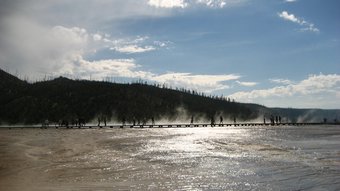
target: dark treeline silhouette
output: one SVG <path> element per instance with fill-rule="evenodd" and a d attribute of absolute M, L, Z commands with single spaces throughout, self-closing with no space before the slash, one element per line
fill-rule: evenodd
<path fill-rule="evenodd" d="M 72 124 L 77 122 L 88 123 L 91 119 L 96 124 L 97 118 L 102 125 L 111 119 L 114 118 L 121 122 L 133 124 L 152 123 L 156 120 L 164 117 L 176 119 L 178 112 L 178 108 L 183 108 L 187 113 L 188 122 L 196 122 L 196 118 L 203 117 L 208 121 L 213 119 L 215 125 L 215 116 L 217 120 L 222 114 L 227 120 L 236 122 L 255 119 L 267 114 L 281 116 L 283 121 L 297 121 L 299 117 L 310 114 L 310 110 L 283 109 L 277 108 L 272 109 L 256 104 L 248 104 L 235 102 L 235 100 L 221 96 L 213 96 L 195 91 L 182 88 L 177 88 L 173 89 L 164 85 L 155 84 L 151 86 L 140 80 L 134 83 L 119 84 L 118 83 L 82 80 L 71 80 L 67 78 L 61 77 L 55 79 L 32 83 L 21 80 L 14 76 L 5 72 L 0 69 L 0 123 L 19 124 L 17 123 L 30 124 L 40 124 L 47 120 L 51 123 L 58 123 L 62 121 Z M 318 110 L 318 119 L 312 119 L 321 121 L 326 117 L 330 119 L 335 118 L 340 114 L 339 110 L 325 110 L 326 116 L 321 114 L 323 110 Z M 309 118 L 315 117 L 315 115 L 311 115 Z"/>
<path fill-rule="evenodd" d="M 218 116 L 221 112 L 225 115 L 236 116 L 241 120 L 253 119 L 258 117 L 258 111 L 251 108 L 246 104 L 238 103 L 229 99 L 219 96 L 208 96 L 202 93 L 195 91 L 183 89 L 172 89 L 164 85 L 149 85 L 145 82 L 140 81 L 129 84 L 122 84 L 107 82 L 80 80 L 71 80 L 67 78 L 61 77 L 51 80 L 32 83 L 28 83 L 17 78 L 3 71 L 0 71 L 0 86 L 1 90 L 0 101 L 0 121 L 6 123 L 13 124 L 17 123 L 32 124 L 41 123 L 46 120 L 56 123 L 60 121 L 66 121 L 71 122 L 76 120 L 83 119 L 87 122 L 100 118 L 101 125 L 105 123 L 103 119 L 108 120 L 113 117 L 118 120 L 131 123 L 139 121 L 141 123 L 146 120 L 151 122 L 165 116 L 175 118 L 178 113 L 178 108 L 184 108 L 190 115 L 210 117 L 211 116 Z"/>

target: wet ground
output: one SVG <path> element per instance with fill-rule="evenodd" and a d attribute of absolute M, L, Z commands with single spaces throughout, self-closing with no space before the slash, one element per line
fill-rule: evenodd
<path fill-rule="evenodd" d="M 152 190 L 340 190 L 340 126 L 304 126 L 302 127 L 250 127 L 192 128 L 96 129 L 0 129 L 0 190 Z"/>

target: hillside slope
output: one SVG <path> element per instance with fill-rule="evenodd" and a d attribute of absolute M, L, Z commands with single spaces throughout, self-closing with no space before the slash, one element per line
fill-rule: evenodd
<path fill-rule="evenodd" d="M 249 120 L 257 118 L 259 114 L 258 108 L 262 108 L 262 106 L 250 104 L 246 104 L 231 102 L 221 98 L 215 98 L 203 96 L 191 91 L 180 91 L 143 84 L 122 84 L 93 81 L 71 80 L 66 78 L 60 77 L 50 81 L 40 82 L 29 84 L 18 79 L 2 71 L 1 75 L 3 91 L 0 97 L 1 108 L 0 111 L 0 121 L 11 124 L 18 123 L 30 124 L 39 123 L 46 119 L 56 122 L 62 119 L 71 120 L 77 118 L 84 118 L 87 122 L 99 116 L 106 116 L 107 119 L 114 118 L 121 121 L 124 117 L 128 122 L 134 119 L 138 120 L 154 118 L 156 119 L 165 118 L 169 120 L 180 118 L 187 119 L 192 116 L 208 119 L 212 117 L 221 115 L 231 118 L 235 117 L 241 120 Z"/>
<path fill-rule="evenodd" d="M 127 121 L 149 119 L 179 120 L 190 121 L 191 116 L 194 116 L 195 120 L 202 119 L 208 121 L 213 117 L 217 119 L 220 115 L 224 116 L 225 121 L 230 120 L 231 122 L 235 116 L 238 121 L 243 121 L 256 120 L 262 123 L 264 115 L 268 120 L 271 115 L 280 115 L 285 121 L 296 122 L 320 122 L 327 118 L 328 122 L 332 122 L 340 117 L 340 110 L 302 109 L 297 109 L 269 108 L 256 104 L 248 104 L 229 101 L 223 98 L 217 97 L 205 96 L 196 92 L 185 90 L 176 90 L 147 85 L 142 83 L 126 84 L 121 84 L 105 82 L 80 80 L 72 80 L 62 77 L 57 78 L 53 80 L 35 83 L 31 84 L 21 80 L 16 77 L 5 72 L 0 69 L 0 123 L 16 124 L 20 123 L 27 124 L 37 124 L 47 119 L 52 122 L 57 122 L 60 120 L 66 120 L 71 121 L 78 118 L 81 118 L 88 122 L 95 119 L 99 116 L 105 116 L 108 120 L 113 119 L 120 121 L 125 118 Z"/>

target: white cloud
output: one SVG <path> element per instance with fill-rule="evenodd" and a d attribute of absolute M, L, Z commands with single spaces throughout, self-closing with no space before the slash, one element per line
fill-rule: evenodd
<path fill-rule="evenodd" d="M 7 67 L 17 68 L 21 74 L 30 77 L 31 80 L 35 80 L 33 77 L 40 79 L 45 75 L 60 76 L 58 75 L 72 76 L 78 78 L 102 79 L 106 77 L 139 78 L 160 83 L 165 83 L 174 87 L 184 87 L 201 91 L 210 92 L 215 90 L 229 88 L 223 84 L 226 81 L 237 79 L 240 76 L 232 75 L 196 75 L 189 73 L 176 73 L 158 74 L 146 71 L 132 59 L 102 59 L 91 61 L 84 59 L 98 49 L 114 47 L 121 47 L 117 50 L 127 53 L 151 51 L 156 47 L 141 45 L 150 38 L 145 36 L 132 39 L 123 39 L 111 40 L 108 35 L 92 34 L 83 28 L 75 27 L 69 28 L 61 26 L 56 26 L 51 28 L 42 26 L 33 22 L 28 21 L 24 18 L 15 18 L 18 20 L 9 20 L 6 26 L 5 36 L 10 35 L 11 38 L 0 39 L 2 48 L 0 54 L 0 59 L 1 63 L 8 63 Z M 156 46 L 163 47 L 168 43 L 150 41 Z M 25 25 L 26 31 L 20 30 Z M 12 49 L 16 50 L 13 53 Z"/>
<path fill-rule="evenodd" d="M 173 12 L 162 9 L 156 11 L 149 4 L 155 4 L 161 7 L 173 7 L 178 6 L 184 8 L 190 3 L 197 3 L 197 0 L 178 0 L 168 1 L 164 0 L 154 1 L 145 0 L 141 1 L 129 0 L 89 0 L 85 3 L 81 0 L 75 0 L 71 2 L 67 0 L 49 1 L 26 0 L 22 2 L 14 0 L 15 1 L 0 1 L 0 61 L 1 67 L 14 71 L 18 70 L 22 75 L 30 77 L 35 76 L 42 76 L 58 71 L 62 68 L 66 68 L 70 71 L 72 67 L 68 63 L 75 60 L 79 56 L 86 57 L 100 49 L 111 49 L 125 54 L 140 53 L 157 50 L 162 48 L 166 49 L 171 42 L 167 41 L 158 41 L 147 36 L 141 36 L 134 38 L 121 37 L 120 29 L 116 29 L 115 26 L 104 26 L 103 23 L 120 23 L 123 19 L 146 17 L 160 17 L 167 16 Z M 118 39 L 107 34 L 102 33 L 97 29 L 109 30 L 112 34 L 120 34 Z M 78 27 L 62 27 L 65 26 L 83 26 L 82 28 Z M 94 34 L 90 31 L 96 31 Z"/>
<path fill-rule="evenodd" d="M 154 41 L 153 43 L 154 45 L 159 47 L 162 48 L 164 47 L 167 48 L 169 47 L 169 44 L 173 44 L 173 42 L 169 41 Z"/>
<path fill-rule="evenodd" d="M 80 73 L 75 71 L 75 69 L 82 71 L 83 69 L 78 65 L 84 66 L 88 66 L 81 58 L 85 57 L 94 53 L 100 49 L 111 48 L 124 53 L 140 53 L 155 50 L 157 46 L 141 45 L 150 37 L 140 37 L 130 40 L 123 39 L 111 40 L 109 36 L 97 33 L 93 34 L 89 33 L 86 29 L 77 27 L 68 28 L 63 26 L 47 27 L 41 25 L 22 17 L 12 17 L 1 25 L 6 28 L 1 35 L 8 38 L 0 38 L 1 43 L 0 62 L 2 67 L 7 68 L 13 71 L 17 70 L 21 76 L 26 77 L 39 79 L 43 76 L 61 74 L 79 75 Z M 90 71 L 88 68 L 83 70 Z"/>
<path fill-rule="evenodd" d="M 246 82 L 236 81 L 239 85 L 249 87 L 255 86 L 258 84 L 255 82 Z"/>
<path fill-rule="evenodd" d="M 156 82 L 160 84 L 165 84 L 168 86 L 177 87 L 181 87 L 194 90 L 206 92 L 211 92 L 215 91 L 230 88 L 223 82 L 235 80 L 240 78 L 240 76 L 232 74 L 226 75 L 197 75 L 189 73 L 178 73 L 174 72 L 162 74 L 158 74 L 142 70 L 140 65 L 138 65 L 134 59 L 113 59 L 92 61 L 88 61 L 82 58 L 83 57 L 79 57 L 73 61 L 72 64 L 71 70 L 67 69 L 62 70 L 59 72 L 73 76 L 88 78 L 91 76 L 91 79 L 101 80 L 105 77 L 120 78 L 141 79 L 146 80 L 152 82 Z"/>
<path fill-rule="evenodd" d="M 156 81 L 160 83 L 170 84 L 174 87 L 183 87 L 201 91 L 206 92 L 210 92 L 223 89 L 227 89 L 230 87 L 222 83 L 228 81 L 235 80 L 240 78 L 240 76 L 232 74 L 228 75 L 194 75 L 190 73 L 166 73 L 168 74 L 157 75 L 159 76 L 155 76 L 150 80 Z"/>
<path fill-rule="evenodd" d="M 159 8 L 184 8 L 188 6 L 188 4 L 183 0 L 149 0 L 148 3 L 148 5 L 153 6 Z"/>
<path fill-rule="evenodd" d="M 242 4 L 243 3 L 247 1 L 245 0 L 196 0 L 195 4 L 202 4 L 208 7 L 213 8 L 223 8 L 227 6 L 238 5 Z"/>
<path fill-rule="evenodd" d="M 279 16 L 280 17 L 286 20 L 287 20 L 297 23 L 301 24 L 303 22 L 297 18 L 296 18 L 294 14 L 289 14 L 288 12 L 284 11 L 278 14 Z"/>
<path fill-rule="evenodd" d="M 291 83 L 287 85 L 278 86 L 268 89 L 255 90 L 247 92 L 244 91 L 235 93 L 229 96 L 241 101 L 248 102 L 254 102 L 267 104 L 270 106 L 296 107 L 296 104 L 303 108 L 305 104 L 306 105 L 312 107 L 328 106 L 329 108 L 333 108 L 340 107 L 337 97 L 340 91 L 340 75 L 334 74 L 324 75 L 323 73 L 318 75 L 311 75 L 306 79 L 294 84 Z M 275 102 L 275 100 L 280 100 L 280 102 Z M 294 105 L 290 104 L 294 103 Z"/>
<path fill-rule="evenodd" d="M 185 8 L 192 7 L 196 5 L 203 5 L 210 8 L 222 8 L 228 5 L 237 5 L 242 3 L 247 0 L 149 0 L 148 3 L 148 5 L 159 8 Z"/>
<path fill-rule="evenodd" d="M 297 17 L 293 14 L 289 14 L 287 11 L 283 11 L 280 13 L 278 13 L 278 16 L 283 19 L 289 21 L 299 24 L 299 25 L 305 27 L 300 30 L 302 31 L 306 31 L 317 32 L 315 33 L 319 32 L 319 29 L 315 27 L 315 25 L 306 21 L 303 19 Z"/>
<path fill-rule="evenodd" d="M 292 2 L 296 2 L 298 0 L 285 0 L 285 2 L 291 3 Z"/>
<path fill-rule="evenodd" d="M 313 25 L 315 24 L 307 23 L 306 22 L 306 27 L 301 29 L 301 31 L 307 31 L 316 32 L 317 33 L 321 31 Z"/>
<path fill-rule="evenodd" d="M 152 46 L 148 46 L 140 47 L 136 45 L 126 45 L 128 46 L 116 47 L 110 48 L 111 50 L 115 50 L 119 52 L 131 54 L 132 53 L 139 53 L 151 51 L 155 50 L 156 48 Z"/>
<path fill-rule="evenodd" d="M 22 76 L 33 77 L 40 77 L 62 68 L 66 69 L 69 61 L 80 55 L 93 51 L 89 45 L 92 39 L 85 29 L 76 27 L 68 28 L 62 27 L 62 26 L 48 27 L 43 26 L 24 17 L 16 16 L 14 17 L 7 18 L 6 22 L 1 23 L 0 28 L 5 27 L 5 30 L 1 32 L 0 45 L 1 43 L 0 60 L 1 66 L 13 70 L 17 70 Z"/>
<path fill-rule="evenodd" d="M 121 53 L 131 54 L 136 53 L 140 53 L 152 51 L 163 48 L 167 49 L 169 44 L 172 42 L 168 41 L 152 41 L 148 39 L 151 37 L 145 36 L 138 36 L 135 38 L 124 38 L 112 40 L 108 38 L 104 38 L 102 39 L 102 43 L 110 49 Z"/>
<path fill-rule="evenodd" d="M 199 4 L 203 4 L 209 7 L 217 7 L 222 8 L 226 5 L 226 1 L 224 0 L 197 0 L 198 5 Z"/>
<path fill-rule="evenodd" d="M 99 41 L 102 40 L 102 36 L 99 34 L 94 34 L 93 37 L 94 42 L 95 41 Z"/>
<path fill-rule="evenodd" d="M 269 81 L 273 83 L 281 84 L 285 85 L 289 85 L 293 83 L 291 80 L 285 79 L 270 79 Z"/>
<path fill-rule="evenodd" d="M 83 57 L 78 57 L 78 59 L 74 60 L 72 64 L 75 66 L 72 71 L 67 74 L 80 77 L 87 78 L 91 75 L 91 79 L 100 80 L 106 77 L 116 77 L 131 78 L 142 78 L 144 79 L 149 78 L 155 74 L 139 70 L 138 69 L 140 66 L 136 64 L 134 59 L 110 59 L 104 60 L 88 61 L 82 58 Z"/>

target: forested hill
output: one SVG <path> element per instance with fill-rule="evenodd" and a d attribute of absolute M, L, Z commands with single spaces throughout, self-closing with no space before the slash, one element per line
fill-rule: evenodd
<path fill-rule="evenodd" d="M 187 90 L 176 90 L 142 83 L 122 84 L 106 82 L 79 80 L 72 80 L 62 77 L 57 78 L 53 80 L 33 83 L 28 83 L 19 79 L 16 77 L 0 70 L 0 123 L 5 124 L 37 124 L 47 119 L 52 122 L 57 122 L 60 120 L 66 120 L 70 121 L 74 119 L 81 118 L 88 122 L 95 119 L 99 116 L 105 116 L 108 120 L 112 119 L 120 121 L 124 118 L 128 121 L 136 120 L 151 119 L 152 117 L 156 120 L 162 119 L 169 120 L 175 120 L 177 119 L 190 121 L 191 116 L 194 116 L 195 120 L 199 118 L 209 121 L 211 117 L 216 117 L 216 121 L 220 115 L 224 116 L 225 121 L 231 120 L 235 117 L 238 121 L 245 121 L 257 119 L 262 121 L 264 114 L 268 119 L 270 115 L 280 115 L 287 120 L 292 121 L 298 121 L 300 120 L 320 122 L 325 116 L 332 120 L 340 115 L 340 110 L 312 110 L 308 109 L 304 110 L 291 109 L 269 108 L 255 104 L 251 104 L 239 103 L 219 97 L 213 97 Z"/>
<path fill-rule="evenodd" d="M 84 118 L 87 122 L 94 119 L 98 116 L 105 116 L 110 119 L 122 120 L 124 117 L 128 122 L 135 118 L 136 120 L 149 119 L 153 117 L 157 120 L 163 118 L 170 120 L 178 118 L 184 119 L 192 116 L 208 119 L 212 117 L 221 115 L 231 118 L 235 117 L 240 120 L 248 120 L 257 118 L 262 107 L 258 105 L 237 103 L 218 97 L 210 97 L 187 90 L 175 90 L 163 87 L 148 85 L 142 83 L 122 84 L 94 81 L 76 80 L 72 80 L 62 77 L 57 78 L 53 80 L 33 83 L 27 83 L 3 71 L 0 71 L 0 90 L 1 94 L 0 101 L 0 121 L 3 123 L 15 124 L 16 123 L 33 124 L 40 123 L 47 118 L 50 121 L 56 122 L 62 119 L 71 120 L 75 118 Z"/>

